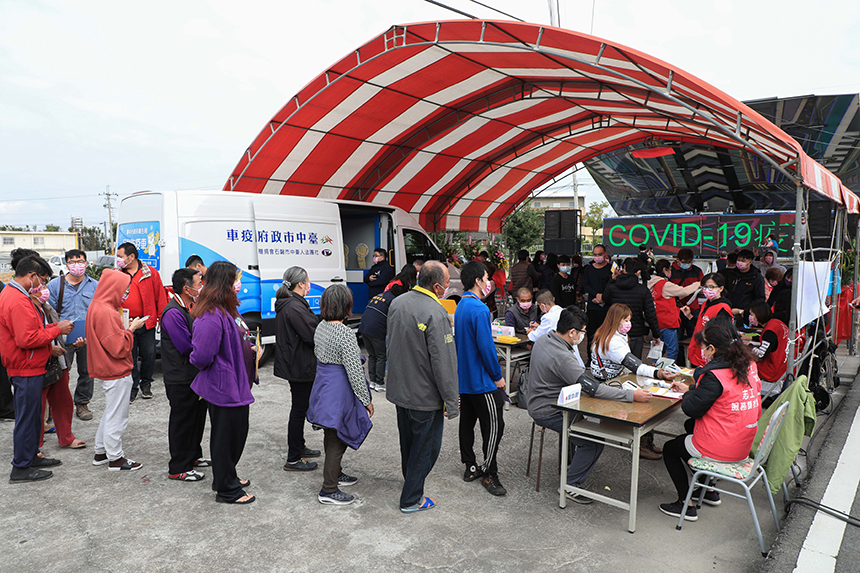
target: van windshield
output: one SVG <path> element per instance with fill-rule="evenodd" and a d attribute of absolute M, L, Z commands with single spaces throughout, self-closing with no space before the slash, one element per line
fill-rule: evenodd
<path fill-rule="evenodd" d="M 432 260 L 439 260 L 440 254 L 426 235 L 417 230 L 409 229 L 403 229 L 403 234 L 407 264 L 411 264 L 417 259 L 421 259 L 425 261 Z"/>

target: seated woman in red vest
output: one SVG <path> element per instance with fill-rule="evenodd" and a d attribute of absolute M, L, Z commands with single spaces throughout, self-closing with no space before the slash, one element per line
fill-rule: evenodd
<path fill-rule="evenodd" d="M 760 338 L 760 346 L 751 349 L 758 363 L 758 369 L 762 384 L 762 396 L 768 396 L 774 394 L 778 394 L 782 391 L 783 381 L 787 368 L 787 363 L 789 331 L 787 325 L 781 320 L 773 316 L 771 309 L 763 299 L 753 303 L 749 309 L 750 319 L 750 326 L 762 326 L 763 330 Z"/>
<path fill-rule="evenodd" d="M 740 339 L 730 319 L 712 320 L 702 331 L 695 334 L 700 350 L 700 357 L 707 363 L 694 383 L 689 386 L 680 382 L 673 382 L 672 389 L 684 394 L 681 407 L 689 419 L 685 423 L 686 433 L 666 442 L 663 447 L 663 459 L 677 492 L 677 501 L 660 505 L 660 511 L 677 519 L 681 515 L 689 484 L 687 461 L 692 457 L 706 458 L 729 462 L 741 461 L 749 456 L 761 412 L 761 383 L 753 354 Z M 719 493 L 711 491 L 705 494 L 704 502 L 710 505 L 720 505 Z M 684 512 L 684 518 L 689 521 L 697 521 L 697 511 L 693 502 Z"/>
<path fill-rule="evenodd" d="M 693 336 L 688 347 L 688 361 L 695 367 L 701 367 L 706 364 L 701 354 L 701 349 L 696 340 L 695 334 L 701 332 L 711 320 L 721 315 L 732 318 L 732 308 L 728 299 L 724 297 L 725 277 L 717 272 L 703 276 L 702 285 L 702 293 L 706 300 L 699 313 Z M 690 311 L 686 310 L 687 318 L 692 318 Z"/>

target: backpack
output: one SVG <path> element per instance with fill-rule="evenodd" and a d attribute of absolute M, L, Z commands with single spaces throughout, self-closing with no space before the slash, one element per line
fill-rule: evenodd
<path fill-rule="evenodd" d="M 527 409 L 528 399 L 528 388 L 529 366 L 525 366 L 520 369 L 518 379 L 518 386 L 516 400 L 516 405 L 520 408 Z"/>

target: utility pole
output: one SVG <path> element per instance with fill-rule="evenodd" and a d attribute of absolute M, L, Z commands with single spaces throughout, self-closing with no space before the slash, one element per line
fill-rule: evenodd
<path fill-rule="evenodd" d="M 558 0 L 548 0 L 549 9 L 550 13 L 550 25 L 556 27 L 561 27 L 560 16 Z"/>
<path fill-rule="evenodd" d="M 111 254 L 111 234 L 113 230 L 112 198 L 117 197 L 117 194 L 110 192 L 110 186 L 106 184 L 106 191 L 102 194 L 106 199 L 104 206 L 108 211 L 108 221 L 105 223 L 109 224 L 105 232 L 106 240 L 106 250 L 107 254 Z"/>

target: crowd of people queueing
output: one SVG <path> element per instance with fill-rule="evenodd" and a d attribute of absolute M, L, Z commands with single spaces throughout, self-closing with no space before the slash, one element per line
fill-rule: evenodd
<path fill-rule="evenodd" d="M 585 268 L 580 258 L 537 253 L 535 265 L 521 252 L 510 273 L 517 304 L 506 312 L 506 321 L 533 342 L 528 381 L 519 392 L 536 424 L 561 433 L 561 413 L 552 407 L 561 388 L 579 382 L 585 394 L 606 400 L 649 401 L 650 391 L 615 388 L 606 383 L 625 371 L 672 382 L 673 389 L 684 393 L 682 409 L 689 417 L 686 433 L 658 448 L 647 435 L 642 450 L 663 459 L 680 498 L 659 508 L 666 514 L 696 519 L 695 507 L 681 507 L 688 484 L 684 461 L 696 455 L 734 462 L 747 456 L 760 410 L 763 379 L 779 379 L 777 351 L 783 351 L 782 332 L 770 325 L 787 311 L 779 304 L 791 290 L 784 276 L 768 281 L 773 290 L 783 287 L 772 307 L 764 301 L 763 282 L 773 268 L 752 267 L 752 254 L 744 251 L 726 257 L 726 270 L 703 276 L 683 249 L 675 262 L 629 257 L 615 273 L 604 248 L 598 245 Z M 87 310 L 85 336 L 69 341 L 75 323 L 53 307 L 49 265 L 37 254 L 19 249 L 14 258 L 15 278 L 0 293 L 0 354 L 15 389 L 13 484 L 51 478 L 48 468 L 61 463 L 39 454 L 46 396 L 56 423 L 61 447 L 84 447 L 71 433 L 72 406 L 67 363 L 52 364 L 85 348 L 86 366 L 105 391 L 105 408 L 96 436 L 93 463 L 118 472 L 138 470 L 142 464 L 126 457 L 121 444 L 136 391 L 151 396 L 151 372 L 143 363 L 145 341 L 138 341 L 138 331 L 149 329 L 154 311 L 161 323 L 164 382 L 170 406 L 168 475 L 172 479 L 194 482 L 205 478 L 198 469 L 211 465 L 216 502 L 244 504 L 256 501 L 236 472 L 248 432 L 248 414 L 261 351 L 238 311 L 241 273 L 232 263 L 191 261 L 172 276 L 172 293 L 141 293 L 144 278 L 159 282 L 157 272 L 138 260 L 133 244 L 119 247 L 116 270 L 106 269 L 93 289 Z M 382 251 L 376 251 L 366 282 L 375 290 L 358 329 L 368 353 L 368 383 L 356 334 L 345 323 L 353 308 L 353 292 L 342 283 L 324 290 L 317 316 L 307 302 L 312 280 L 300 266 L 287 269 L 276 296 L 277 330 L 274 375 L 289 381 L 292 400 L 287 435 L 286 471 L 313 471 L 319 465 L 310 459 L 323 454 L 304 443 L 305 420 L 324 432 L 323 480 L 318 499 L 323 504 L 347 505 L 356 499 L 340 489 L 359 481 L 341 469 L 346 448 L 359 449 L 372 427 L 372 390 L 383 391 L 396 408 L 404 483 L 399 504 L 405 514 L 434 508 L 435 500 L 424 495 L 424 483 L 440 452 L 444 418 L 459 418 L 459 441 L 465 482 L 479 480 L 492 496 L 507 494 L 499 479 L 497 455 L 505 427 L 503 407 L 508 398 L 491 332 L 492 308 L 486 301 L 498 285 L 482 260 L 468 261 L 459 271 L 464 290 L 452 321 L 440 301 L 449 292 L 448 266 L 434 261 L 405 267 L 395 276 Z M 688 327 L 691 334 L 688 356 L 696 369 L 691 385 L 675 381 L 676 374 L 642 362 L 643 340 L 649 330 L 670 356 Z M 602 453 L 603 445 L 571 437 L 574 454 L 567 473 L 567 485 L 581 488 Z M 741 339 L 737 326 L 764 326 L 757 355 Z M 204 458 L 201 445 L 207 412 L 211 421 L 210 458 Z M 480 423 L 482 461 L 474 453 L 475 425 Z M 586 495 L 567 493 L 574 502 L 591 503 Z M 719 504 L 718 494 L 708 492 L 705 502 Z M 586 362 L 577 347 L 588 339 Z M 76 252 L 67 254 L 67 262 L 75 263 Z M 387 273 L 386 284 L 373 284 Z M 69 264 L 70 275 L 81 270 Z"/>

